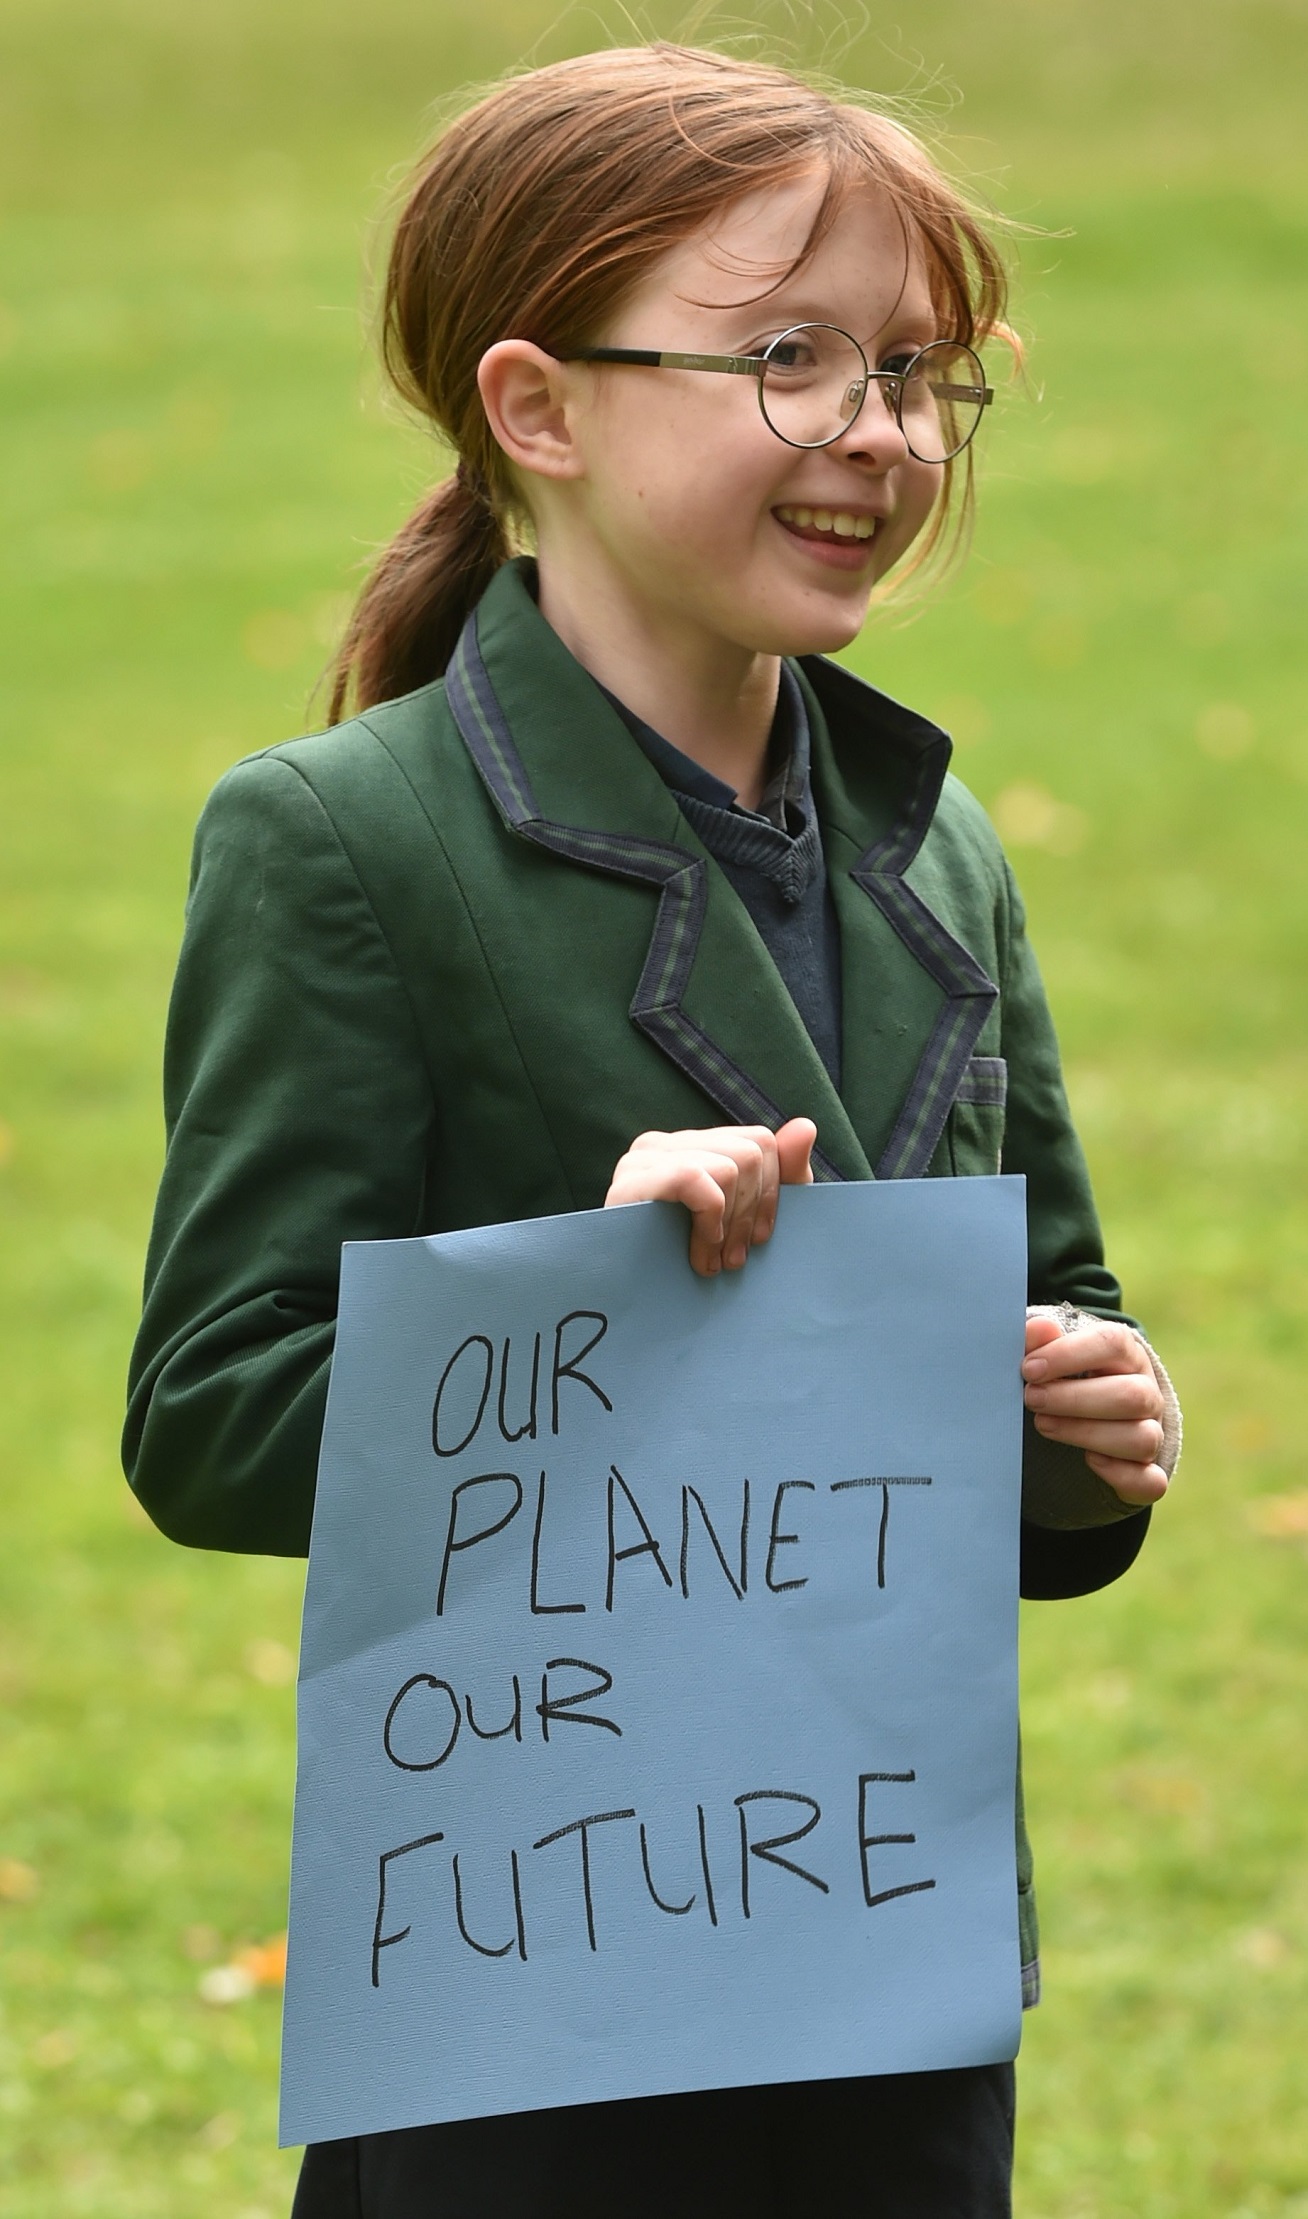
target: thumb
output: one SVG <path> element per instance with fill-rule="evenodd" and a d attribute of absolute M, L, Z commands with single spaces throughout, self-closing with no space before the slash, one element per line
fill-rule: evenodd
<path fill-rule="evenodd" d="M 793 1118 L 779 1128 L 776 1135 L 780 1182 L 784 1184 L 812 1184 L 811 1152 L 817 1136 L 817 1128 L 811 1119 Z"/>

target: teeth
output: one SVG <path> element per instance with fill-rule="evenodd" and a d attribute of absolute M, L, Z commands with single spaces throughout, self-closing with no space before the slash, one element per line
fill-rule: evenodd
<path fill-rule="evenodd" d="M 856 516 L 849 512 L 813 509 L 805 505 L 780 505 L 776 512 L 781 520 L 802 529 L 812 527 L 840 538 L 864 541 L 871 539 L 875 531 L 875 519 L 868 516 Z"/>

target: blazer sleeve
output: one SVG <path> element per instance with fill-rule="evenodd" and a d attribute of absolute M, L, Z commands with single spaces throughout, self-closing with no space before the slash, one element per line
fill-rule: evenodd
<path fill-rule="evenodd" d="M 306 1554 L 337 1302 L 341 1242 L 419 1232 L 434 1113 L 433 1094 L 412 1012 L 380 925 L 321 800 L 291 761 L 274 753 L 240 763 L 214 791 L 197 831 L 185 933 L 169 1015 L 165 1054 L 166 1159 L 147 1260 L 144 1311 L 131 1365 L 123 1463 L 136 1493 L 165 1534 L 195 1546 L 288 1555 Z"/>
<path fill-rule="evenodd" d="M 1031 1304 L 1069 1304 L 1076 1310 L 1127 1323 L 1120 1285 L 1108 1270 L 1085 1157 L 1073 1125 L 1065 1091 L 1057 1042 L 1017 887 L 1005 865 L 1008 917 L 1007 956 L 1001 987 L 1002 1051 L 1009 1074 L 1003 1169 L 1026 1177 L 1029 1251 L 1028 1300 Z M 1022 1554 L 1022 1594 L 1030 1599 L 1053 1599 L 1091 1592 L 1121 1576 L 1138 1554 L 1149 1524 L 1149 1511 L 1126 1506 L 1090 1469 L 1080 1451 L 1046 1440 L 1035 1431 L 1028 1414 L 1024 1430 Z"/>

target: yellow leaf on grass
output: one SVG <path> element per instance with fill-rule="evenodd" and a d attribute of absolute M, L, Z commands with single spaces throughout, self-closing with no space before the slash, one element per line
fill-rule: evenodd
<path fill-rule="evenodd" d="M 287 1936 L 283 1933 L 262 1943 L 250 1945 L 239 1951 L 229 1963 L 210 1967 L 199 1979 L 198 1991 L 202 2000 L 216 2007 L 229 2006 L 246 2000 L 262 1987 L 282 1987 L 285 1975 Z"/>
<path fill-rule="evenodd" d="M 1308 1538 L 1308 1490 L 1290 1494 L 1261 1496 L 1247 1504 L 1247 1516 L 1255 1531 L 1267 1537 L 1282 1539 Z"/>
<path fill-rule="evenodd" d="M 283 1933 L 260 1944 L 253 1945 L 239 1952 L 234 1962 L 248 1972 L 257 1986 L 280 1986 L 284 1984 L 287 1952 L 287 1935 Z"/>
<path fill-rule="evenodd" d="M 0 1862 L 0 1901 L 18 1903 L 32 1901 L 39 1891 L 39 1877 L 34 1868 L 18 1859 L 4 1857 Z"/>

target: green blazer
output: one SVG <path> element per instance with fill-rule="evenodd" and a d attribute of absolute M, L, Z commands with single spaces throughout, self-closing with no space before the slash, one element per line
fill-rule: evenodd
<path fill-rule="evenodd" d="M 946 771 L 950 742 L 939 730 L 822 658 L 796 663 L 812 726 L 814 788 L 843 950 L 843 1076 L 837 1093 L 743 905 L 604 696 L 538 613 L 526 563 L 501 569 L 467 627 L 445 679 L 330 730 L 249 757 L 223 778 L 201 817 L 166 1049 L 167 1154 L 147 1265 L 145 1309 L 132 1365 L 124 1463 L 135 1489 L 165 1533 L 192 1545 L 293 1555 L 307 1550 L 343 1244 L 599 1207 L 616 1162 L 638 1131 L 813 1117 L 816 1176 L 831 1180 L 1024 1172 L 1028 1183 L 1031 1299 L 1121 1316 L 1062 1084 L 1056 1043 L 1011 875 L 984 811 Z M 1034 1446 L 1023 1536 L 1029 1592 L 1081 1592 L 1117 1575 L 1138 1549 L 1148 1517 L 1123 1518 L 1077 1454 Z"/>

